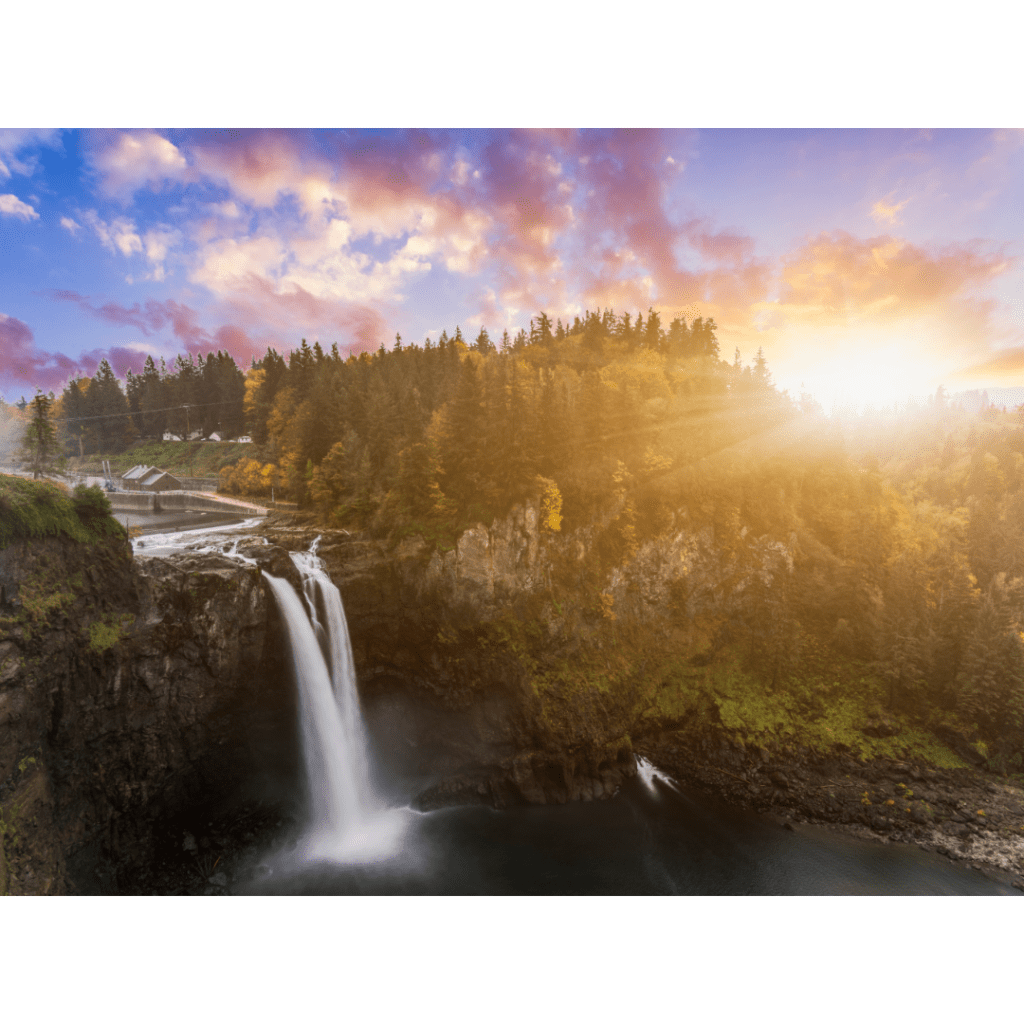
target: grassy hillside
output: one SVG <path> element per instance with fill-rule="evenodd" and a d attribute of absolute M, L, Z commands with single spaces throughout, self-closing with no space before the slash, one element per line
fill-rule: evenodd
<path fill-rule="evenodd" d="M 148 439 L 138 442 L 119 454 L 107 456 L 88 456 L 84 459 L 70 459 L 70 469 L 79 472 L 102 472 L 101 464 L 104 457 L 108 458 L 114 472 L 118 475 L 139 464 L 150 465 L 179 476 L 216 477 L 221 468 L 232 465 L 243 457 L 256 458 L 257 445 L 232 442 L 178 442 Z"/>
<path fill-rule="evenodd" d="M 98 488 L 76 487 L 73 493 L 61 485 L 46 481 L 36 481 L 0 474 L 0 548 L 6 547 L 16 540 L 62 535 L 79 542 L 88 543 L 102 536 L 124 534 L 123 528 L 111 517 L 109 502 Z"/>

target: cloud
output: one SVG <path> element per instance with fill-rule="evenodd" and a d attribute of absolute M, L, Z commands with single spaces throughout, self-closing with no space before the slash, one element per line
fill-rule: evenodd
<path fill-rule="evenodd" d="M 120 251 L 123 256 L 129 257 L 134 253 L 143 253 L 143 244 L 134 222 L 125 218 L 116 218 L 109 223 L 105 222 L 93 209 L 78 214 L 86 224 L 91 227 L 103 246 L 112 253 Z"/>
<path fill-rule="evenodd" d="M 171 248 L 179 245 L 182 239 L 182 233 L 177 229 L 163 225 L 147 230 L 143 237 L 146 257 L 152 267 L 152 272 L 148 275 L 152 280 L 163 281 L 165 276 L 164 262 Z"/>
<path fill-rule="evenodd" d="M 81 225 L 79 224 L 71 218 L 65 217 L 60 218 L 60 225 L 72 235 L 76 237 L 79 230 L 81 230 Z"/>
<path fill-rule="evenodd" d="M 52 148 L 61 148 L 61 132 L 57 129 L 0 129 L 0 180 L 5 180 L 15 174 L 23 176 L 31 176 L 38 165 L 38 158 L 34 153 L 19 158 L 18 154 L 23 150 L 32 147 L 46 146 Z"/>
<path fill-rule="evenodd" d="M 270 281 L 279 295 L 302 292 L 349 305 L 402 302 L 408 285 L 432 269 L 441 268 L 454 275 L 492 277 L 504 305 L 562 301 L 564 270 L 556 248 L 562 234 L 573 225 L 572 182 L 565 177 L 563 151 L 575 145 L 576 132 L 490 132 L 481 151 L 465 149 L 455 133 L 411 131 L 371 137 L 325 136 L 306 133 L 201 133 L 181 145 L 188 155 L 190 174 L 227 190 L 229 197 L 218 204 L 206 204 L 189 237 L 197 246 L 191 261 L 190 280 L 207 288 L 222 301 L 245 301 L 249 276 Z"/>
<path fill-rule="evenodd" d="M 195 171 L 232 192 L 231 208 L 212 209 L 197 230 L 201 244 L 191 278 L 220 294 L 233 288 L 247 272 L 274 279 L 283 288 L 293 284 L 314 293 L 354 302 L 398 300 L 405 281 L 441 263 L 454 273 L 475 273 L 487 251 L 485 236 L 492 220 L 470 192 L 468 204 L 451 180 L 480 181 L 444 134 L 437 139 L 423 132 L 407 132 L 393 138 L 324 141 L 301 134 L 269 133 L 203 134 L 191 146 Z M 372 260 L 356 247 L 363 238 L 392 249 Z M 257 210 L 259 225 L 254 231 L 248 217 L 240 217 L 239 204 Z"/>
<path fill-rule="evenodd" d="M 103 246 L 112 253 L 120 252 L 126 259 L 138 254 L 144 255 L 152 267 L 145 277 L 151 280 L 162 281 L 165 277 L 164 263 L 171 249 L 182 243 L 183 237 L 181 230 L 160 223 L 141 234 L 134 221 L 124 217 L 118 217 L 108 222 L 104 221 L 95 210 L 87 210 L 78 214 L 93 231 Z M 73 234 L 80 225 L 68 218 L 63 218 L 61 224 Z"/>
<path fill-rule="evenodd" d="M 989 381 L 994 378 L 1008 383 L 1019 384 L 1024 368 L 1024 345 L 1017 345 L 1000 350 L 987 359 L 951 374 L 950 379 L 954 381 L 975 382 Z"/>
<path fill-rule="evenodd" d="M 151 299 L 142 304 L 136 303 L 129 307 L 111 301 L 99 306 L 93 305 L 89 297 L 70 290 L 55 290 L 47 293 L 52 299 L 73 303 L 89 315 L 101 321 L 115 326 L 136 328 L 147 338 L 169 326 L 172 333 L 190 352 L 204 351 L 216 347 L 212 335 L 199 324 L 199 315 L 193 308 L 173 300 L 157 301 Z"/>
<path fill-rule="evenodd" d="M 114 302 L 108 302 L 101 306 L 92 306 L 88 297 L 70 290 L 55 290 L 46 294 L 57 300 L 71 302 L 92 316 L 104 322 L 117 326 L 131 326 L 139 330 L 147 337 L 159 330 L 168 322 L 168 316 L 163 304 L 151 300 L 143 306 L 137 303 L 129 308 Z"/>
<path fill-rule="evenodd" d="M 11 216 L 27 221 L 40 218 L 38 214 L 33 207 L 21 201 L 14 194 L 1 194 L 0 199 L 0 215 Z"/>
<path fill-rule="evenodd" d="M 924 393 L 962 373 L 963 367 L 985 365 L 994 346 L 1005 340 L 998 325 L 996 302 L 986 297 L 987 288 L 1012 265 L 1004 254 L 976 242 L 944 246 L 921 246 L 888 234 L 864 239 L 841 230 L 812 236 L 782 258 L 766 284 L 778 296 L 729 309 L 721 332 L 724 350 L 736 345 L 748 354 L 763 346 L 780 384 L 793 389 L 802 380 L 821 397 L 846 393 L 853 398 L 889 393 L 890 398 Z"/>
<path fill-rule="evenodd" d="M 244 369 L 252 359 L 261 357 L 269 346 L 284 351 L 296 346 L 300 337 L 337 329 L 342 336 L 337 339 L 340 350 L 373 351 L 389 336 L 384 318 L 374 308 L 321 299 L 299 288 L 279 294 L 268 280 L 252 279 L 247 289 L 222 305 L 222 325 L 214 329 L 205 327 L 199 311 L 174 300 L 151 300 L 127 306 L 111 301 L 95 305 L 89 296 L 68 290 L 55 290 L 45 294 L 58 301 L 72 303 L 89 316 L 109 325 L 137 330 L 147 339 L 167 330 L 185 352 L 193 355 L 221 350 L 229 352 Z M 125 347 L 122 352 L 137 351 Z"/>
<path fill-rule="evenodd" d="M 245 282 L 245 287 L 238 289 L 223 303 L 227 318 L 240 327 L 250 339 L 259 330 L 262 347 L 271 344 L 290 349 L 296 346 L 299 336 L 319 334 L 333 329 L 343 335 L 338 341 L 339 349 L 357 352 L 374 350 L 390 339 L 385 319 L 377 309 L 368 304 L 352 303 L 315 295 L 296 284 L 285 290 L 278 290 L 272 281 L 252 274 Z M 355 344 L 346 340 L 353 337 Z"/>
<path fill-rule="evenodd" d="M 783 260 L 780 308 L 788 318 L 798 320 L 832 320 L 836 318 L 884 315 L 887 320 L 938 308 L 976 287 L 986 285 L 1010 266 L 1003 253 L 984 253 L 979 244 L 971 243 L 929 249 L 889 235 L 861 239 L 841 230 L 813 237 Z"/>
<path fill-rule="evenodd" d="M 160 188 L 164 182 L 184 180 L 187 175 L 188 163 L 183 153 L 171 142 L 153 131 L 144 130 L 130 133 L 110 132 L 96 132 L 90 137 L 88 149 L 90 164 L 100 178 L 100 188 L 106 195 L 126 199 L 145 186 Z"/>
<path fill-rule="evenodd" d="M 62 354 L 42 352 L 35 348 L 33 332 L 27 324 L 16 318 L 0 313 L 0 387 L 10 391 L 20 388 L 33 389 L 37 386 L 44 391 L 59 390 L 69 377 L 82 370 L 86 357 L 74 360 Z"/>
<path fill-rule="evenodd" d="M 878 200 L 873 206 L 870 214 L 873 220 L 879 224 L 887 224 L 894 227 L 898 222 L 898 213 L 909 203 L 910 199 L 906 199 L 896 204 L 890 205 L 884 200 Z"/>

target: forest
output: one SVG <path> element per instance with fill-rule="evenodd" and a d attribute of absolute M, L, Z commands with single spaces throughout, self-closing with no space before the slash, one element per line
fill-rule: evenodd
<path fill-rule="evenodd" d="M 67 456 L 117 452 L 148 436 L 251 436 L 253 443 L 233 452 L 220 469 L 220 488 L 227 493 L 288 496 L 329 525 L 395 539 L 414 535 L 447 547 L 466 525 L 491 522 L 528 497 L 538 503 L 543 529 L 553 533 L 589 528 L 595 557 L 575 577 L 553 580 L 552 591 L 581 592 L 652 539 L 672 531 L 712 529 L 716 546 L 731 558 L 736 614 L 692 628 L 682 654 L 687 665 L 734 663 L 778 702 L 820 706 L 838 686 L 867 687 L 879 699 L 867 703 L 880 738 L 893 728 L 890 716 L 904 715 L 930 729 L 960 729 L 993 766 L 1020 772 L 1024 747 L 1024 422 L 1019 412 L 989 408 L 970 416 L 939 391 L 922 406 L 828 417 L 809 396 L 792 397 L 776 388 L 762 352 L 749 364 L 721 358 L 714 320 L 676 318 L 665 328 L 655 310 L 633 317 L 606 310 L 554 323 L 542 312 L 513 337 L 447 335 L 346 358 L 305 341 L 286 358 L 271 350 L 243 373 L 227 353 L 177 359 L 170 369 L 152 362 L 121 384 L 105 362 L 93 378 L 70 380 L 52 409 Z M 25 414 L 6 406 L 0 413 L 9 424 Z"/>

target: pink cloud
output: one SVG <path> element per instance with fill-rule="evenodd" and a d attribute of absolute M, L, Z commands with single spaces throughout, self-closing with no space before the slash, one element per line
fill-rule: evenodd
<path fill-rule="evenodd" d="M 269 131 L 251 132 L 211 132 L 200 132 L 189 145 L 196 173 L 229 187 L 236 196 L 256 207 L 272 208 L 281 196 L 300 193 L 318 179 L 329 181 L 334 177 L 331 163 L 322 153 L 308 153 L 302 137 L 288 132 Z"/>
<path fill-rule="evenodd" d="M 591 307 L 625 302 L 643 307 L 651 303 L 664 309 L 703 300 L 710 289 L 736 291 L 731 276 L 748 279 L 754 244 L 748 238 L 732 233 L 711 234 L 705 220 L 676 224 L 669 209 L 669 187 L 686 163 L 672 154 L 689 140 L 677 141 L 659 130 L 621 130 L 606 136 L 590 132 L 580 139 L 580 188 L 587 194 L 584 233 L 588 248 L 601 254 L 595 269 L 582 272 L 579 287 Z M 713 267 L 699 273 L 680 266 L 676 254 L 681 241 L 690 246 Z M 725 271 L 715 264 L 726 264 Z"/>
<path fill-rule="evenodd" d="M 49 292 L 52 298 L 73 303 L 90 315 L 106 323 L 135 328 L 147 337 L 168 328 L 189 355 L 206 354 L 220 350 L 228 351 L 244 369 L 253 358 L 260 359 L 269 346 L 284 352 L 296 347 L 302 336 L 313 336 L 332 328 L 346 336 L 337 339 L 340 350 L 373 351 L 390 338 L 383 316 L 373 308 L 318 297 L 299 287 L 280 293 L 268 279 L 250 274 L 230 297 L 221 303 L 224 323 L 212 331 L 203 326 L 197 310 L 174 300 L 150 300 L 127 307 L 114 302 L 94 305 L 88 296 L 65 290 Z M 114 348 L 126 369 L 130 367 L 134 372 L 144 363 L 145 355 L 128 348 Z M 90 374 L 96 367 L 87 368 L 88 356 L 83 356 L 82 369 Z"/>
<path fill-rule="evenodd" d="M 45 391 L 60 391 L 66 381 L 77 373 L 92 374 L 105 353 L 97 352 L 84 354 L 76 360 L 59 353 L 51 353 L 39 350 L 35 346 L 33 332 L 27 324 L 15 318 L 0 314 L 0 387 L 10 393 L 22 388 L 32 391 L 37 387 Z"/>
<path fill-rule="evenodd" d="M 301 335 L 313 335 L 331 328 L 356 339 L 354 344 L 338 338 L 339 350 L 374 351 L 381 343 L 390 341 L 385 319 L 377 310 L 369 306 L 318 297 L 298 286 L 287 292 L 277 291 L 273 283 L 266 278 L 251 274 L 245 279 L 244 286 L 232 294 L 225 304 L 231 319 L 247 337 L 253 329 L 262 329 L 262 337 L 284 348 L 290 349 L 297 346 Z"/>
<path fill-rule="evenodd" d="M 98 307 L 91 305 L 89 298 L 71 290 L 53 290 L 47 294 L 58 300 L 72 302 L 88 313 L 105 322 L 120 326 L 134 326 L 147 336 L 163 327 L 167 319 L 161 304 L 151 300 L 141 307 L 137 302 L 130 308 L 111 302 Z"/>
<path fill-rule="evenodd" d="M 169 325 L 174 336 L 180 340 L 188 353 L 207 352 L 217 347 L 213 336 L 198 323 L 199 315 L 195 310 L 174 300 L 157 301 L 150 299 L 143 304 L 135 303 L 129 308 L 114 302 L 108 302 L 100 306 L 93 306 L 88 297 L 73 291 L 57 290 L 47 293 L 57 300 L 73 302 L 84 311 L 104 322 L 119 326 L 135 327 L 148 337 Z"/>

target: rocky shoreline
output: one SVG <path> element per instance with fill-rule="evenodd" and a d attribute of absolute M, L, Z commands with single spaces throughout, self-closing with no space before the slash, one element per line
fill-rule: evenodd
<path fill-rule="evenodd" d="M 905 842 L 979 870 L 990 877 L 1024 891 L 1024 788 L 1019 779 L 999 777 L 976 768 L 944 769 L 880 759 L 864 763 L 852 756 L 822 755 L 803 749 L 787 755 L 773 755 L 762 749 L 751 751 L 722 737 L 693 738 L 681 733 L 667 733 L 637 742 L 637 752 L 680 783 L 715 796 L 735 806 L 778 817 L 781 826 L 793 830 L 800 823 L 813 824 L 882 843 Z"/>

